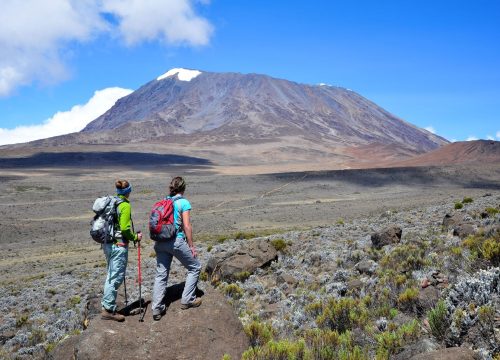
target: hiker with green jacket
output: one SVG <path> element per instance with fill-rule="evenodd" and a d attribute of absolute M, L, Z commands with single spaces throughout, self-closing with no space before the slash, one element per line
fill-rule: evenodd
<path fill-rule="evenodd" d="M 101 318 L 107 320 L 124 321 L 125 317 L 117 312 L 116 298 L 118 289 L 124 281 L 128 258 L 128 247 L 130 242 L 142 241 L 142 232 L 135 233 L 133 228 L 131 214 L 131 207 L 129 199 L 132 187 L 127 180 L 117 180 L 115 183 L 117 195 L 121 201 L 117 207 L 117 216 L 113 241 L 103 244 L 103 248 L 107 263 L 107 277 L 105 282 L 103 298 L 101 303 L 102 307 Z"/>

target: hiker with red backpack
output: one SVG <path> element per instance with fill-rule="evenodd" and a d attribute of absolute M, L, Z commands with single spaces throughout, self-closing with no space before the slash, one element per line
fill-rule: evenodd
<path fill-rule="evenodd" d="M 151 213 L 149 224 L 150 236 L 155 242 L 154 248 L 156 253 L 157 265 L 153 293 L 152 307 L 153 319 L 157 321 L 165 314 L 166 306 L 163 301 L 166 293 L 169 273 L 173 257 L 177 258 L 187 270 L 187 275 L 181 301 L 181 309 L 187 309 L 200 306 L 202 302 L 201 298 L 196 297 L 197 282 L 201 271 L 201 265 L 197 258 L 197 253 L 194 245 L 190 217 L 191 203 L 183 197 L 186 187 L 186 183 L 182 177 L 173 177 L 169 187 L 169 196 L 155 204 Z"/>
<path fill-rule="evenodd" d="M 104 241 L 102 244 L 107 263 L 107 277 L 105 283 L 103 297 L 101 303 L 102 307 L 101 318 L 104 320 L 125 321 L 125 317 L 117 312 L 116 298 L 118 289 L 124 281 L 128 258 L 128 248 L 129 242 L 136 242 L 141 241 L 143 235 L 139 232 L 134 232 L 131 214 L 131 206 L 129 200 L 132 187 L 127 180 L 117 180 L 115 184 L 117 195 L 114 205 L 116 208 L 113 227 L 109 241 Z"/>

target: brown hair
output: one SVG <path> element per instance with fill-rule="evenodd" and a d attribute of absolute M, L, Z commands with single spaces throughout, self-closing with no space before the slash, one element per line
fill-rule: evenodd
<path fill-rule="evenodd" d="M 116 179 L 115 184 L 116 189 L 124 189 L 128 187 L 129 186 L 129 182 L 126 180 L 117 180 Z"/>
<path fill-rule="evenodd" d="M 185 191 L 186 185 L 185 180 L 181 177 L 174 177 L 171 181 L 170 185 L 169 186 L 170 196 L 173 196 L 179 193 L 183 193 Z"/>

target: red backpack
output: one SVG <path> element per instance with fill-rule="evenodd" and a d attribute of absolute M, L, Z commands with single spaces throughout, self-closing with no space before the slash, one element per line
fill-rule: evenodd
<path fill-rule="evenodd" d="M 150 215 L 149 222 L 150 238 L 155 241 L 163 242 L 175 240 L 177 233 L 174 218 L 174 201 L 180 199 L 180 197 L 171 198 L 169 197 L 159 201 L 154 204 Z"/>

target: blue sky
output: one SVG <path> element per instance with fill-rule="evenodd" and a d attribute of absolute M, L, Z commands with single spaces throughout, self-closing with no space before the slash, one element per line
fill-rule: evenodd
<path fill-rule="evenodd" d="M 135 0 L 90 0 L 83 2 L 68 0 L 53 0 L 47 3 L 40 0 L 0 0 L 0 138 L 22 140 L 26 134 L 38 133 L 45 136 L 82 127 L 121 96 L 164 73 L 171 68 L 180 67 L 221 72 L 261 73 L 309 84 L 325 83 L 352 89 L 405 120 L 423 128 L 429 128 L 449 140 L 465 140 L 471 138 L 500 138 L 500 1 L 325 1 Z"/>

